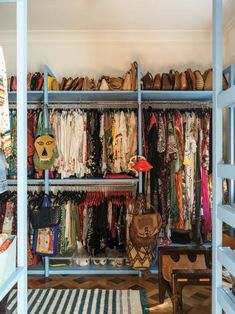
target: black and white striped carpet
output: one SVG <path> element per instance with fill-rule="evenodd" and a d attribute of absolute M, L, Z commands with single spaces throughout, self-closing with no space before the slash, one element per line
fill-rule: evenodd
<path fill-rule="evenodd" d="M 28 313 L 31 314 L 61 314 L 72 314 L 76 313 L 83 314 L 99 314 L 104 313 L 111 314 L 134 314 L 149 313 L 147 308 L 146 295 L 144 290 L 123 290 L 79 289 L 28 289 Z M 6 307 L 6 313 L 17 314 L 17 293 L 15 289 L 9 295 Z"/>

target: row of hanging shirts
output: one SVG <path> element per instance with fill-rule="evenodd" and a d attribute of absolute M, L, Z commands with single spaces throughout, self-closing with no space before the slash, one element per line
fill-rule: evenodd
<path fill-rule="evenodd" d="M 128 165 L 130 158 L 137 154 L 137 118 L 136 113 L 132 110 L 122 111 L 124 110 L 108 111 L 92 110 L 88 111 L 78 110 L 65 110 L 61 112 L 56 110 L 50 113 L 50 120 L 55 133 L 59 157 L 56 159 L 55 166 L 62 178 L 72 176 L 83 177 L 88 176 L 97 177 L 101 176 L 107 172 L 116 173 L 129 172 Z"/>
<path fill-rule="evenodd" d="M 131 220 L 131 216 L 134 208 L 134 194 L 130 191 L 110 191 L 105 192 L 101 191 L 82 191 L 78 192 L 68 191 L 60 191 L 55 194 L 50 193 L 50 198 L 52 202 L 52 206 L 60 206 L 61 210 L 61 221 L 59 227 L 59 256 L 73 255 L 76 251 L 77 246 L 79 242 L 83 247 L 91 256 L 95 256 L 100 253 L 104 252 L 108 248 L 125 249 L 127 239 L 129 239 L 129 225 Z M 29 206 L 32 207 L 39 203 L 43 196 L 43 193 L 29 192 Z M 34 233 L 31 227 L 31 235 Z M 31 241 L 34 239 L 31 236 Z"/>
<path fill-rule="evenodd" d="M 49 110 L 49 124 L 57 145 L 54 156 L 54 163 L 50 170 L 50 174 L 51 178 L 64 178 L 75 177 L 79 178 L 88 177 L 102 177 L 107 173 L 130 173 L 131 171 L 128 166 L 131 157 L 137 155 L 137 116 L 135 110 L 83 110 L 70 109 L 66 110 Z M 35 151 L 34 142 L 37 135 L 43 127 L 44 122 L 43 111 L 37 110 L 28 110 L 28 143 L 27 147 L 28 157 L 28 177 L 38 178 L 43 176 L 43 171 L 35 167 L 33 158 Z M 8 178 L 15 178 L 17 175 L 17 157 L 16 152 L 17 136 L 17 132 L 16 110 L 10 110 L 10 127 L 12 146 L 12 154 L 7 158 L 8 168 Z"/>

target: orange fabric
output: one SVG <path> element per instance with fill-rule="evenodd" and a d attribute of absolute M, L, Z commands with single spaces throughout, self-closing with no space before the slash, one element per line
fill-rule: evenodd
<path fill-rule="evenodd" d="M 0 253 L 2 253 L 7 250 L 8 247 L 10 246 L 11 242 L 10 240 L 6 240 L 2 245 L 0 248 Z"/>
<path fill-rule="evenodd" d="M 177 131 L 178 141 L 178 148 L 180 163 L 181 164 L 183 163 L 184 155 L 184 148 L 183 131 L 182 117 L 180 113 L 180 112 L 177 111 L 175 115 L 175 130 Z"/>
<path fill-rule="evenodd" d="M 182 175 L 179 171 L 175 176 L 176 184 L 176 189 L 178 204 L 178 211 L 179 209 L 178 215 L 178 219 L 177 228 L 182 229 L 184 229 L 185 225 L 184 224 L 183 207 L 183 201 L 182 184 Z"/>

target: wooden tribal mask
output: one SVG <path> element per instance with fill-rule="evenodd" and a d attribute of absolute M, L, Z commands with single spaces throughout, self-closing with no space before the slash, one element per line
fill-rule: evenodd
<path fill-rule="evenodd" d="M 37 137 L 35 141 L 34 145 L 40 161 L 43 162 L 50 161 L 53 157 L 55 146 L 56 146 L 54 137 L 50 135 L 42 135 L 38 137 Z"/>

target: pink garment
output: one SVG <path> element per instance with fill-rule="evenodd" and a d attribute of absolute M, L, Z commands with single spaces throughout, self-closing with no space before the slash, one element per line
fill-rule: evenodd
<path fill-rule="evenodd" d="M 204 230 L 205 234 L 206 234 L 211 231 L 212 226 L 211 217 L 211 213 L 209 199 L 209 189 L 208 182 L 207 171 L 206 169 L 202 167 L 201 178 L 202 186 L 201 184 L 202 200 L 202 204 L 204 220 Z"/>
<path fill-rule="evenodd" d="M 157 124 L 157 120 L 155 115 L 153 112 L 150 119 L 150 122 L 148 131 L 150 131 L 154 124 Z"/>

